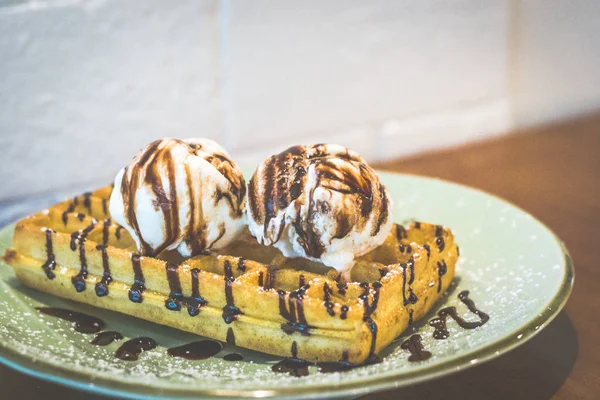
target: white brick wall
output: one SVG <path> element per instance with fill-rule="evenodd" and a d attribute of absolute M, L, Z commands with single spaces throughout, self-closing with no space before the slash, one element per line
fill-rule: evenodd
<path fill-rule="evenodd" d="M 525 0 L 513 2 L 514 21 L 513 26 L 514 44 L 511 68 L 515 119 L 519 127 L 539 124 L 597 110 L 600 106 L 600 2 L 596 0 L 577 0 L 573 1 L 553 0 Z"/>
<path fill-rule="evenodd" d="M 3 182 L 0 199 L 11 199 L 64 188 L 104 184 L 144 144 L 161 136 L 202 136 L 217 139 L 229 149 L 240 164 L 251 166 L 268 155 L 295 143 L 336 142 L 352 147 L 370 160 L 381 160 L 506 132 L 519 123 L 537 123 L 562 110 L 561 117 L 599 106 L 599 85 L 589 85 L 600 63 L 594 42 L 585 42 L 600 21 L 592 12 L 596 3 L 586 3 L 585 16 L 552 0 L 555 11 L 547 10 L 546 4 L 514 1 L 481 2 L 477 0 L 410 2 L 374 0 L 316 1 L 153 0 L 149 1 L 87 0 L 0 1 L 0 178 Z M 581 72 L 573 85 L 567 85 L 573 72 Z M 568 33 L 553 32 L 553 25 Z M 559 45 L 543 40 L 548 35 Z M 576 30 L 582 17 L 584 29 Z"/>

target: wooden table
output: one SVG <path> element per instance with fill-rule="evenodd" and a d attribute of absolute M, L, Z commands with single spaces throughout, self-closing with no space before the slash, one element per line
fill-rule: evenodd
<path fill-rule="evenodd" d="M 517 132 L 510 136 L 465 147 L 382 164 L 380 168 L 396 171 L 439 177 L 477 187 L 503 197 L 527 210 L 554 230 L 568 246 L 576 268 L 576 286 L 564 311 L 536 337 L 522 346 L 495 360 L 448 377 L 406 388 L 365 396 L 364 399 L 534 399 L 600 399 L 600 345 L 596 342 L 600 336 L 600 298 L 598 294 L 600 273 L 600 115 L 525 132 Z M 2 398 L 38 398 L 73 399 L 82 397 L 82 393 L 29 377 L 0 366 L 0 393 Z M 96 399 L 100 396 L 86 395 L 86 399 Z"/>

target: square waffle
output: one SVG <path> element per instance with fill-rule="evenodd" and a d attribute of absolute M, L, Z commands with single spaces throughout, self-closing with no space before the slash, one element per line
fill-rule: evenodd
<path fill-rule="evenodd" d="M 228 248 L 184 260 L 173 252 L 164 252 L 155 257 L 138 256 L 134 241 L 125 229 L 111 221 L 108 206 L 112 185 L 60 203 L 42 212 L 27 217 L 16 224 L 12 247 L 6 251 L 5 261 L 13 267 L 20 282 L 26 286 L 64 298 L 119 312 L 254 350 L 281 356 L 291 356 L 315 362 L 344 361 L 353 363 L 376 362 L 376 354 L 414 322 L 426 314 L 447 289 L 454 276 L 458 252 L 452 232 L 443 226 L 415 222 L 405 226 L 395 225 L 382 245 L 358 259 L 351 273 L 351 283 L 341 283 L 336 270 L 308 260 L 284 258 L 275 248 L 262 246 L 247 232 Z"/>

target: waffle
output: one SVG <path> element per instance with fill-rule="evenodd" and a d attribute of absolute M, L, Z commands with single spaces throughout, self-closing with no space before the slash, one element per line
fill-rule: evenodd
<path fill-rule="evenodd" d="M 358 259 L 351 272 L 351 283 L 341 283 L 335 270 L 309 260 L 284 258 L 275 248 L 262 246 L 247 232 L 227 248 L 217 253 L 207 253 L 185 260 L 171 252 L 164 252 L 155 257 L 138 256 L 134 242 L 125 229 L 111 221 L 108 206 L 112 185 L 63 202 L 16 223 L 12 247 L 5 252 L 5 261 L 13 267 L 20 282 L 26 286 L 64 298 L 112 310 L 261 352 L 282 356 L 292 356 L 315 362 L 342 361 L 360 363 L 373 361 L 378 353 L 409 326 L 427 313 L 450 285 L 454 275 L 458 252 L 452 232 L 443 226 L 415 222 L 405 226 L 395 225 L 382 245 Z"/>

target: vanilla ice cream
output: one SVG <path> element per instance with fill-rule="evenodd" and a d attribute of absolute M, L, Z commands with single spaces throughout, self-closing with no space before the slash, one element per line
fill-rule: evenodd
<path fill-rule="evenodd" d="M 250 231 L 260 244 L 276 246 L 286 257 L 302 257 L 317 261 L 347 274 L 354 264 L 354 258 L 368 252 L 383 243 L 392 226 L 392 203 L 385 187 L 380 181 L 375 172 L 359 155 L 341 146 L 320 144 L 312 146 L 294 146 L 279 154 L 270 157 L 259 165 L 248 185 L 248 219 Z"/>
<path fill-rule="evenodd" d="M 223 148 L 210 139 L 180 139 L 166 138 L 151 143 L 132 159 L 131 163 L 120 171 L 115 178 L 114 187 L 110 200 L 110 212 L 113 220 L 126 228 L 135 241 L 141 254 L 154 256 L 164 250 L 177 249 L 181 255 L 187 257 L 199 254 L 210 249 L 219 249 L 230 243 L 245 228 L 245 201 L 246 187 L 242 173 Z"/>

